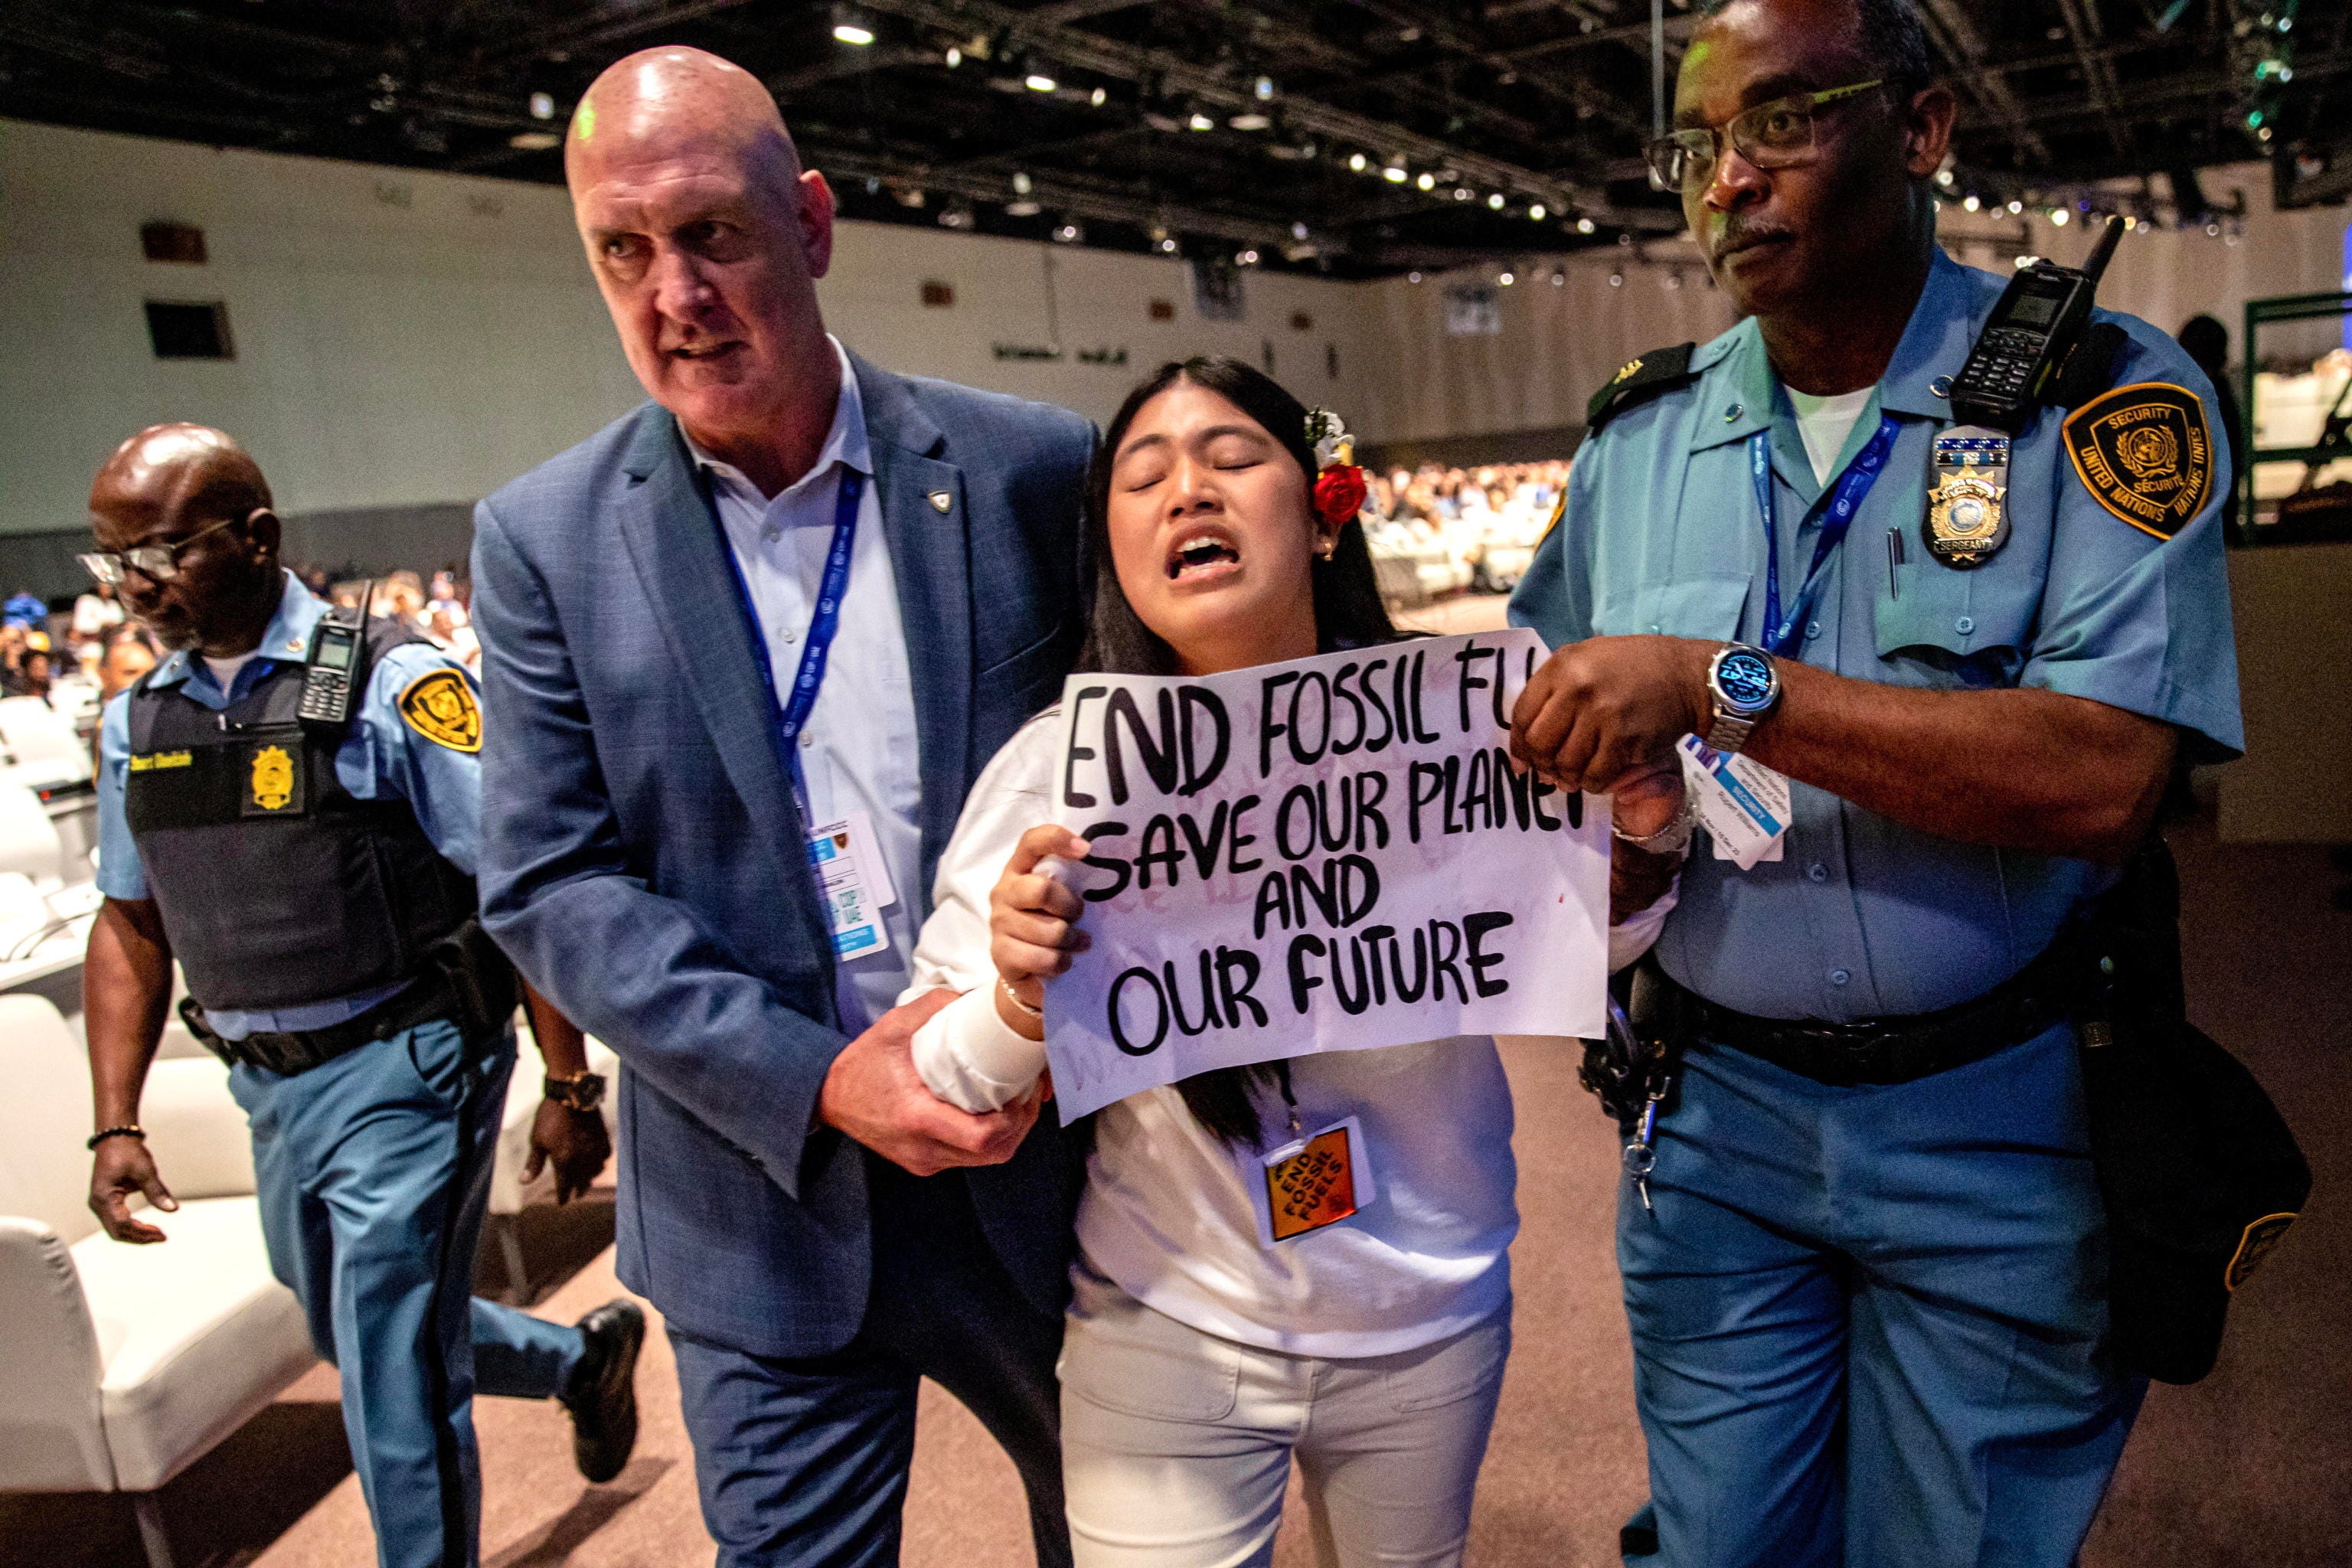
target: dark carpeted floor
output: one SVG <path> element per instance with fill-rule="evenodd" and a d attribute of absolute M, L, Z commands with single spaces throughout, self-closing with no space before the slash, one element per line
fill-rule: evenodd
<path fill-rule="evenodd" d="M 2318 1184 L 2307 1217 L 2239 1300 L 2220 1368 L 2204 1384 L 2154 1390 L 2084 1562 L 2091 1568 L 2345 1568 L 2352 1560 L 2352 1227 L 2344 1199 L 2352 1181 L 2352 916 L 2329 905 L 2337 878 L 2321 849 L 2223 847 L 2194 824 L 2175 836 L 2185 874 L 2190 997 L 2197 1020 L 2251 1064 L 2285 1110 L 2311 1155 Z M 1517 1100 L 1525 1229 L 1515 1251 L 1518 1338 L 1479 1500 L 1470 1559 L 1479 1568 L 1601 1568 L 1612 1563 L 1615 1527 L 1642 1496 L 1643 1470 L 1608 1233 L 1616 1182 L 1612 1132 L 1575 1084 L 1571 1054 L 1551 1042 L 1518 1041 L 1506 1050 Z M 571 1468 L 566 1422 L 555 1408 L 487 1400 L 478 1408 L 486 1472 L 484 1559 L 493 1568 L 570 1564 L 641 1568 L 708 1563 L 670 1365 L 657 1335 L 640 1374 L 647 1416 L 637 1458 L 614 1484 L 586 1488 Z M 166 1490 L 165 1505 L 184 1564 L 265 1563 L 274 1568 L 362 1568 L 373 1559 L 364 1512 L 341 1446 L 331 1374 L 320 1372 Z M 912 1568 L 1011 1568 L 1030 1562 L 1011 1466 L 953 1401 L 927 1387 L 904 1558 Z M 128 1507 L 113 1498 L 0 1498 L 0 1564 L 121 1568 L 139 1560 Z M 569 1319 L 614 1291 L 609 1250 L 581 1265 L 610 1215 L 593 1201 L 585 1211 L 530 1216 L 534 1272 L 579 1268 L 539 1310 Z M 1304 1540 L 1287 1531 L 1276 1562 L 1304 1568 Z"/>

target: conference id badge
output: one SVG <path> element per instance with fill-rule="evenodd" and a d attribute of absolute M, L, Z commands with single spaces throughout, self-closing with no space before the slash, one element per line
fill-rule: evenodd
<path fill-rule="evenodd" d="M 1249 1184 L 1262 1247 L 1268 1248 L 1348 1219 L 1373 1202 L 1377 1194 L 1369 1152 L 1359 1118 L 1350 1117 L 1250 1159 Z"/>
<path fill-rule="evenodd" d="M 896 903 L 896 893 L 874 838 L 869 816 L 861 811 L 816 829 L 808 838 L 808 854 L 820 888 L 837 959 L 850 960 L 887 948 L 887 936 L 879 913 Z"/>
<path fill-rule="evenodd" d="M 1687 788 L 1693 792 L 1701 823 L 1708 830 L 1717 858 L 1732 860 L 1744 871 L 1761 862 L 1782 858 L 1786 831 L 1791 817 L 1791 793 L 1787 778 L 1741 754 L 1715 752 L 1696 735 L 1685 735 L 1678 746 Z"/>

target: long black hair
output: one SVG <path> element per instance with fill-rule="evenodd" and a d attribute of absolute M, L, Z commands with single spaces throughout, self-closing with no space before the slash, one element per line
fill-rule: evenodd
<path fill-rule="evenodd" d="M 1310 497 L 1318 471 L 1306 406 L 1271 378 L 1239 359 L 1202 355 L 1164 364 L 1129 393 L 1105 432 L 1089 475 L 1085 523 L 1086 546 L 1094 560 L 1087 634 L 1076 665 L 1082 672 L 1163 676 L 1180 673 L 1173 649 L 1140 620 L 1118 583 L 1111 551 L 1108 508 L 1114 459 L 1142 405 L 1181 381 L 1221 395 L 1265 429 L 1300 468 Z M 1310 579 L 1318 653 L 1374 645 L 1399 637 L 1378 590 L 1376 574 L 1360 521 L 1350 519 L 1340 531 L 1331 556 L 1312 562 Z M 1283 1063 L 1214 1069 L 1182 1080 L 1176 1086 L 1191 1111 L 1211 1132 L 1232 1145 L 1255 1142 L 1261 1124 L 1255 1094 L 1283 1081 Z"/>

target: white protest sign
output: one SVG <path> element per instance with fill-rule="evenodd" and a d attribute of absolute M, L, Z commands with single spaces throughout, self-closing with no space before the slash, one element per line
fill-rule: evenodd
<path fill-rule="evenodd" d="M 1065 687 L 1054 818 L 1090 841 L 1091 855 L 1060 872 L 1084 897 L 1092 946 L 1045 987 L 1046 1038 L 1057 1103 L 1066 1121 L 1139 1091 L 1216 1068 L 1476 1034 L 1517 1033 L 1597 1037 L 1603 1034 L 1608 911 L 1608 805 L 1513 772 L 1506 752 L 1509 710 L 1545 650 L 1532 630 L 1409 641 L 1200 679 L 1074 675 Z"/>

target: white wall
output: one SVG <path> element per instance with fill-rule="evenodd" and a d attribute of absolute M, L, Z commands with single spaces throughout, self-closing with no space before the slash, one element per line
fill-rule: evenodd
<path fill-rule="evenodd" d="M 252 447 L 289 510 L 438 501 L 475 496 L 628 407 L 635 393 L 572 234 L 561 192 L 0 121 L 0 532 L 81 527 L 89 478 L 117 441 L 149 423 L 182 417 L 220 426 Z M 236 356 L 233 362 L 166 362 L 152 357 L 142 307 L 144 299 L 226 301 Z M 141 257 L 139 226 L 161 218 L 201 225 L 212 258 L 202 267 L 151 263 Z"/>
<path fill-rule="evenodd" d="M 251 446 L 289 512 L 469 500 L 592 432 L 640 399 L 587 271 L 561 189 L 475 177 L 437 175 L 0 121 L 0 534 L 80 528 L 89 476 L 118 440 L 150 423 L 178 417 L 221 426 Z M 843 340 L 884 366 L 1055 401 L 1103 420 L 1144 371 L 1171 355 L 1220 350 L 1259 363 L 1271 341 L 1276 372 L 1309 402 L 1326 401 L 1362 370 L 1355 288 L 1305 278 L 1250 273 L 1243 323 L 1203 322 L 1192 306 L 1187 268 L 1174 261 L 884 225 L 844 224 L 822 300 Z M 142 306 L 143 299 L 226 301 L 236 356 L 233 362 L 163 362 L 152 356 Z M 137 231 L 153 219 L 203 226 L 211 258 L 204 267 L 145 262 Z M 994 344 L 1049 344 L 1056 328 L 1068 357 L 1058 363 L 1000 361 Z M 924 279 L 950 284 L 952 308 L 923 309 L 919 296 Z M 1081 364 L 1079 349 L 1127 349 L 1124 365 Z M 1151 298 L 1174 303 L 1173 321 L 1149 321 Z M 1339 346 L 1341 380 L 1328 377 L 1325 349 Z"/>
<path fill-rule="evenodd" d="M 255 448 L 289 512 L 467 501 L 590 433 L 639 399 L 583 261 L 561 189 L 107 135 L 0 121 L 0 535 L 80 529 L 89 476 L 123 435 L 163 418 L 222 425 Z M 1576 426 L 1591 392 L 1633 354 L 1723 331 L 1732 314 L 1694 264 L 1671 291 L 1663 270 L 1616 250 L 1571 261 L 1559 288 L 1541 261 L 1499 292 L 1503 333 L 1451 338 L 1444 330 L 1444 286 L 1494 272 L 1352 285 L 1262 271 L 1245 275 L 1246 320 L 1232 324 L 1200 318 L 1182 263 L 898 226 L 845 224 L 822 298 L 835 331 L 879 364 L 1061 403 L 1101 421 L 1139 377 L 1168 356 L 1220 350 L 1259 363 L 1270 342 L 1276 374 L 1309 403 L 1328 402 L 1369 439 L 1407 439 Z M 2198 232 L 2127 237 L 2101 298 L 2170 329 L 2198 309 L 2215 311 L 2235 331 L 2246 298 L 2336 288 L 2341 261 L 2342 209 L 2270 215 L 2264 170 L 2252 167 L 2206 177 L 2216 199 L 2245 188 L 2252 214 L 2245 240 L 2232 247 Z M 157 362 L 150 352 L 141 304 L 142 299 L 225 300 L 238 356 L 231 363 Z M 1952 212 L 1946 229 L 1958 255 L 2000 268 L 2017 242 L 2075 261 L 2087 243 L 2084 229 Z M 212 258 L 203 268 L 145 262 L 138 226 L 163 218 L 204 226 Z M 998 360 L 994 346 L 1058 344 L 1060 363 Z M 923 280 L 950 284 L 952 309 L 921 307 Z M 1124 348 L 1125 364 L 1086 364 L 1078 351 Z M 1151 299 L 1173 303 L 1172 321 L 1149 320 Z"/>
<path fill-rule="evenodd" d="M 1690 247 L 1668 242 L 1649 248 L 1657 264 L 1641 265 L 1630 250 L 1589 253 L 1566 266 L 1564 286 L 1552 287 L 1550 261 L 1520 266 L 1513 287 L 1498 289 L 1505 331 L 1500 336 L 1447 337 L 1444 330 L 1444 292 L 1449 283 L 1496 280 L 1496 268 L 1367 285 L 1364 312 L 1385 363 L 1394 368 L 1363 391 L 1364 426 L 1388 439 L 1580 425 L 1586 399 L 1626 360 L 1647 350 L 1711 337 L 1735 321 L 1721 292 L 1709 289 Z M 2245 235 L 2234 243 L 2202 231 L 2144 230 L 2126 235 L 2099 289 L 2101 305 L 2143 317 L 2169 332 L 2198 311 L 2217 315 L 2230 330 L 2233 354 L 2240 353 L 2244 305 L 2250 300 L 2342 288 L 2344 207 L 2272 211 L 2268 169 L 2244 164 L 2206 173 L 2201 182 L 2209 199 L 2227 203 L 2241 190 L 2246 198 Z M 2084 261 L 2095 236 L 2084 226 L 1946 208 L 1940 228 L 1947 248 L 1961 261 L 2005 273 L 2020 248 L 2072 265 Z M 1683 258 L 1684 288 L 1666 289 L 1667 259 Z M 2304 334 L 2335 339 L 2329 324 Z M 1622 288 L 1608 285 L 1612 268 L 1624 276 Z"/>

